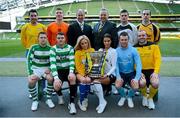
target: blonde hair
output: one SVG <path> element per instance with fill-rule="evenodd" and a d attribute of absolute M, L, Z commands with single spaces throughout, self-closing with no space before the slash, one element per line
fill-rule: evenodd
<path fill-rule="evenodd" d="M 74 46 L 75 51 L 83 49 L 82 48 L 80 44 L 83 39 L 87 40 L 88 44 L 88 49 L 91 48 L 91 44 L 89 39 L 86 35 L 82 35 L 78 37 L 75 47 Z"/>

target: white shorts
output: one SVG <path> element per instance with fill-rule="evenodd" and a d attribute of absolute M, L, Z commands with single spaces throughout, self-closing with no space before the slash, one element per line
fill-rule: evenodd
<path fill-rule="evenodd" d="M 39 77 L 39 79 L 44 79 L 42 77 L 46 78 L 44 77 L 46 77 L 45 71 L 49 69 L 47 68 L 36 68 L 38 69 L 33 69 L 33 74 Z"/>

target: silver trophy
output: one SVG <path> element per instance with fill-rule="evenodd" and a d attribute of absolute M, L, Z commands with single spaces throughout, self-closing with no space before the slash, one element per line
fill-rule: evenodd
<path fill-rule="evenodd" d="M 86 59 L 85 67 L 86 71 L 86 75 L 87 75 L 92 78 L 97 78 L 101 77 L 101 71 L 104 61 L 104 60 L 106 53 L 105 51 L 97 51 L 89 53 L 90 55 L 90 61 L 92 62 L 92 66 L 90 70 L 89 68 L 88 61 L 88 59 Z"/>

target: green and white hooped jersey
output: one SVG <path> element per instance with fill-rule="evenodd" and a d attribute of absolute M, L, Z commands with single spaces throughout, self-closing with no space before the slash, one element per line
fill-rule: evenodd
<path fill-rule="evenodd" d="M 28 69 L 28 73 L 30 76 L 33 72 L 33 69 L 44 68 L 49 68 L 50 64 L 50 49 L 51 47 L 47 45 L 46 47 L 42 47 L 38 44 L 36 44 L 32 46 L 29 51 L 27 58 Z"/>
<path fill-rule="evenodd" d="M 68 69 L 70 70 L 68 71 L 73 73 L 75 68 L 74 57 L 74 51 L 73 47 L 67 44 L 65 44 L 63 48 L 62 48 L 57 45 L 53 46 L 50 51 L 50 66 L 52 74 L 55 79 L 59 79 L 58 76 L 57 70 L 62 69 Z"/>

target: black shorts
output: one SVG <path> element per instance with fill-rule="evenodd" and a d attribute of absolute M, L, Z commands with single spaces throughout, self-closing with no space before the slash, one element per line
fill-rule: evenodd
<path fill-rule="evenodd" d="M 58 72 L 58 76 L 59 78 L 62 82 L 67 81 L 68 81 L 69 69 L 59 69 Z"/>
<path fill-rule="evenodd" d="M 154 69 L 150 69 L 146 70 L 142 70 L 142 72 L 145 76 L 146 82 L 147 87 L 149 87 L 150 83 L 150 77 L 151 75 L 154 71 Z"/>
<path fill-rule="evenodd" d="M 136 72 L 132 72 L 130 73 L 120 73 L 122 79 L 124 80 L 123 86 L 124 88 L 126 84 L 130 85 L 131 80 L 135 78 Z"/>

